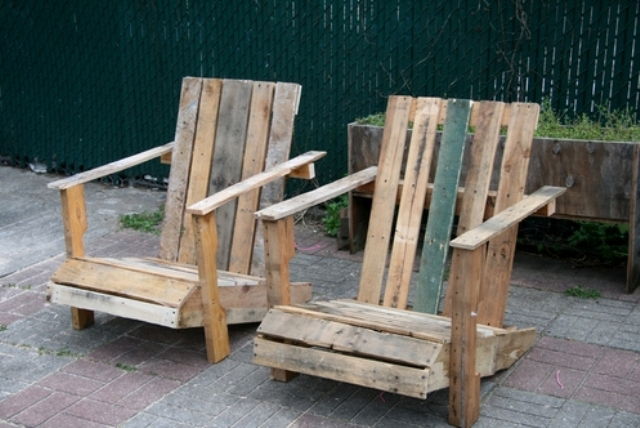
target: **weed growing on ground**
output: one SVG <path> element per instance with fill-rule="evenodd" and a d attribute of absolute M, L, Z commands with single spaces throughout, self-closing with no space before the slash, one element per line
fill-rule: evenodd
<path fill-rule="evenodd" d="M 592 289 L 588 288 L 584 288 L 580 286 L 576 286 L 565 290 L 564 294 L 568 296 L 576 297 L 584 299 L 597 299 L 601 297 L 601 293 L 597 290 Z"/>
<path fill-rule="evenodd" d="M 114 365 L 118 368 L 128 372 L 133 372 L 137 370 L 137 368 L 133 366 L 118 362 Z"/>
<path fill-rule="evenodd" d="M 163 210 L 158 210 L 156 211 L 122 215 L 120 218 L 120 223 L 123 228 L 128 228 L 148 233 L 159 234 L 160 232 L 160 224 L 162 223 L 164 216 Z"/>
<path fill-rule="evenodd" d="M 328 202 L 325 205 L 325 215 L 322 220 L 327 235 L 336 237 L 339 231 L 341 224 L 340 211 L 348 206 L 348 195 L 343 195 Z"/>
<path fill-rule="evenodd" d="M 0 332 L 7 330 L 7 325 L 3 324 L 0 324 Z"/>

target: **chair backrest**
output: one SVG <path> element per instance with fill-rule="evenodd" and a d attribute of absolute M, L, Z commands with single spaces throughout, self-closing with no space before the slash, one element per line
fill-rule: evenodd
<path fill-rule="evenodd" d="M 288 159 L 290 151 L 294 120 L 298 108 L 301 89 L 299 84 L 187 77 L 183 79 L 171 166 L 161 241 L 160 257 L 167 260 L 195 264 L 195 249 L 191 218 L 184 208 L 207 196 Z M 263 259 L 261 231 L 256 232 L 256 221 L 253 214 L 257 208 L 263 208 L 284 198 L 284 179 L 244 195 L 220 208 L 216 216 L 218 231 L 218 268 L 240 273 L 260 273 Z"/>
<path fill-rule="evenodd" d="M 364 255 L 358 300 L 376 304 L 380 303 L 389 246 L 392 246 L 382 305 L 406 308 L 419 237 L 422 216 L 428 195 L 430 200 L 428 219 L 421 256 L 414 310 L 436 313 L 446 269 L 448 248 L 455 212 L 459 214 L 457 235 L 480 224 L 486 218 L 488 202 L 493 203 L 493 213 L 498 213 L 522 199 L 523 195 L 534 132 L 539 113 L 539 105 L 529 103 L 475 102 L 460 99 L 418 98 L 394 96 L 389 98 Z M 484 275 L 492 281 L 483 281 L 480 299 L 496 292 L 494 283 L 509 284 L 515 236 L 489 243 Z M 501 128 L 507 127 L 507 133 L 497 189 L 490 191 L 490 185 Z M 463 162 L 463 155 L 467 156 L 464 189 L 458 189 Z M 409 148 L 405 150 L 407 125 L 413 122 Z M 436 134 L 441 123 L 444 127 L 439 149 L 436 146 Z M 395 236 L 391 243 L 395 209 L 399 195 L 400 201 L 395 223 Z M 468 125 L 474 128 L 474 137 L 468 138 Z M 430 176 L 434 176 L 433 184 L 428 183 Z M 466 140 L 471 145 L 465 150 Z M 435 174 L 430 173 L 435 163 Z M 506 293 L 504 286 L 499 292 Z M 456 210 L 456 199 L 460 202 Z"/>

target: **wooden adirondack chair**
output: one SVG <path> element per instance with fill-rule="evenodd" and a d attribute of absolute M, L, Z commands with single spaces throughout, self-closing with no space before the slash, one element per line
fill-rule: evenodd
<path fill-rule="evenodd" d="M 450 386 L 450 423 L 469 427 L 479 415 L 479 376 L 490 375 L 513 364 L 535 342 L 535 329 L 509 329 L 502 327 L 518 221 L 546 206 L 548 215 L 552 214 L 555 200 L 565 189 L 545 186 L 528 197 L 523 194 L 532 139 L 540 109 L 537 104 L 486 102 L 393 96 L 389 98 L 379 164 L 315 190 L 259 211 L 256 215 L 264 221 L 269 302 L 275 306 L 263 319 L 254 343 L 254 363 L 272 367 L 273 378 L 286 381 L 295 371 L 424 399 L 428 392 Z M 287 266 L 291 254 L 291 214 L 376 180 L 357 300 L 328 301 L 292 306 Z M 451 317 L 423 313 L 430 308 L 434 313 L 438 306 L 440 289 L 446 270 L 447 255 L 456 199 L 460 199 L 457 239 L 452 241 L 453 253 L 446 311 Z M 406 310 L 425 199 L 431 199 L 419 270 L 414 308 L 422 312 Z M 488 190 L 501 127 L 508 127 L 497 192 Z M 475 129 L 464 189 L 458 186 L 469 120 Z M 434 151 L 437 126 L 443 122 L 444 126 L 433 187 L 428 184 Z M 400 200 L 384 295 L 381 293 L 398 196 Z M 401 174 L 408 122 L 414 122 L 402 181 Z M 483 224 L 486 211 L 497 213 Z"/>
<path fill-rule="evenodd" d="M 309 152 L 288 161 L 295 115 L 297 111 L 301 87 L 296 84 L 196 78 L 187 77 L 183 80 L 175 141 L 101 167 L 50 183 L 48 187 L 60 190 L 68 258 L 54 274 L 49 284 L 49 301 L 72 306 L 72 327 L 81 329 L 93 323 L 93 310 L 174 328 L 205 327 L 208 361 L 217 362 L 229 354 L 227 324 L 261 321 L 267 310 L 266 286 L 262 277 L 263 269 L 261 228 L 256 231 L 255 210 L 283 199 L 284 176 L 310 178 L 314 176 L 313 162 L 323 156 L 324 152 Z M 84 252 L 83 235 L 87 227 L 83 183 L 120 171 L 159 156 L 169 159 L 171 167 L 160 247 L 160 259 L 133 258 L 121 259 L 87 257 Z M 293 289 L 294 301 L 303 302 L 311 297 L 310 284 L 297 284 Z"/>

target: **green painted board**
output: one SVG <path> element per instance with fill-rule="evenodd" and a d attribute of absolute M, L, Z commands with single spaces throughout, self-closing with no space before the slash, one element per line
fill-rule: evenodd
<path fill-rule="evenodd" d="M 434 188 L 429 211 L 428 219 L 417 282 L 416 299 L 413 310 L 429 313 L 437 313 L 439 301 L 441 296 L 451 231 L 454 217 L 457 191 L 462 163 L 471 106 L 471 100 L 453 99 L 448 101 L 447 116 L 444 126 L 434 182 Z"/>

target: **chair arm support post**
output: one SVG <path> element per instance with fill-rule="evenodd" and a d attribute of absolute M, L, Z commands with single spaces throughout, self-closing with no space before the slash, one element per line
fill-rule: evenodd
<path fill-rule="evenodd" d="M 217 234 L 215 214 L 212 212 L 203 216 L 193 216 L 196 249 L 203 308 L 203 320 L 208 362 L 215 363 L 225 358 L 230 352 L 229 338 L 225 311 L 220 302 L 218 286 L 216 254 L 217 250 Z"/>
<path fill-rule="evenodd" d="M 68 256 L 73 257 L 81 257 L 85 255 L 84 246 L 84 234 L 87 229 L 87 222 L 85 201 L 83 184 L 77 184 L 75 186 L 60 190 L 61 202 L 66 251 Z"/>
<path fill-rule="evenodd" d="M 481 246 L 473 250 L 454 248 L 451 269 L 450 285 L 455 290 L 452 297 L 451 326 L 451 342 L 449 372 L 449 423 L 459 427 L 471 427 L 479 417 L 480 393 L 480 375 L 476 371 L 476 331 L 479 294 L 483 274 L 486 246 Z"/>
<path fill-rule="evenodd" d="M 289 262 L 295 254 L 295 249 L 293 225 L 293 217 L 288 217 L 275 221 L 263 220 L 264 230 L 265 254 L 265 262 L 267 293 L 268 306 L 271 307 L 275 305 L 287 305 L 291 304 L 291 296 L 289 270 Z"/>
<path fill-rule="evenodd" d="M 87 222 L 85 201 L 83 184 L 77 184 L 71 187 L 60 189 L 64 233 L 66 252 L 69 257 L 81 257 L 85 255 L 84 244 L 84 235 L 87 229 Z M 77 330 L 86 328 L 94 323 L 94 311 L 73 307 L 71 307 L 71 313 L 72 327 Z"/>

